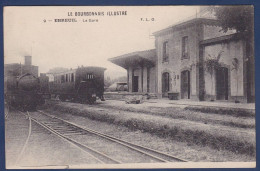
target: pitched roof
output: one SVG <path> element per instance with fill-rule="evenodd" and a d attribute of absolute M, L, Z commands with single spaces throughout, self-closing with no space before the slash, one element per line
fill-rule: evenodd
<path fill-rule="evenodd" d="M 242 38 L 242 34 L 237 33 L 233 33 L 233 34 L 226 35 L 218 37 L 216 37 L 200 41 L 200 45 L 207 45 L 214 44 L 222 42 L 224 42 L 232 40 L 237 40 Z"/>
<path fill-rule="evenodd" d="M 169 31 L 173 31 L 177 29 L 180 29 L 185 28 L 191 25 L 198 24 L 204 24 L 211 25 L 220 26 L 220 24 L 219 20 L 206 18 L 196 18 L 192 19 L 180 22 L 170 26 L 164 29 L 157 31 L 152 34 L 155 36 L 160 36 L 160 35 L 165 33 Z"/>

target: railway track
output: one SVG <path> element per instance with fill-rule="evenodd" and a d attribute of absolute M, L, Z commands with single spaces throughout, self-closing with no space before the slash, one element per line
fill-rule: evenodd
<path fill-rule="evenodd" d="M 116 164 L 125 163 L 122 157 L 123 161 L 119 160 L 122 158 L 117 159 L 116 160 L 114 156 L 118 155 L 119 152 L 122 156 L 128 154 L 132 160 L 140 158 L 146 162 L 154 162 L 152 163 L 161 162 L 187 162 L 187 161 L 179 158 L 156 150 L 128 142 L 112 136 L 87 128 L 81 126 L 63 119 L 41 111 L 37 111 L 30 115 L 31 120 L 35 122 L 59 137 L 68 141 L 78 148 L 85 151 L 92 156 L 101 163 Z M 115 152 L 110 154 L 107 150 L 111 150 L 112 149 L 122 149 L 122 151 L 115 150 Z M 85 143 L 94 139 L 98 141 L 91 144 Z M 103 147 L 103 151 L 99 150 Z M 82 139 L 77 137 L 84 137 Z M 98 147 L 99 144 L 103 145 Z M 110 147 L 110 144 L 114 144 Z M 140 157 L 134 157 L 138 155 Z M 101 143 L 96 143 L 101 142 Z M 132 161 L 131 162 L 136 162 Z"/>

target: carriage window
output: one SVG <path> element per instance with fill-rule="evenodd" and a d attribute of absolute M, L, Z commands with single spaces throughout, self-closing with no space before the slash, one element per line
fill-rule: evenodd
<path fill-rule="evenodd" d="M 68 74 L 66 74 L 65 77 L 65 82 L 68 82 Z"/>
<path fill-rule="evenodd" d="M 94 79 L 94 75 L 92 74 L 87 74 L 86 77 L 86 79 Z"/>

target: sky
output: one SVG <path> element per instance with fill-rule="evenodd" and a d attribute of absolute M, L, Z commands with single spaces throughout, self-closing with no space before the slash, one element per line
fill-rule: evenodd
<path fill-rule="evenodd" d="M 115 57 L 131 52 L 151 49 L 155 48 L 155 40 L 151 33 L 165 28 L 176 23 L 196 15 L 199 10 L 199 6 L 137 6 L 97 7 L 93 6 L 77 7 L 25 7 L 4 7 L 4 63 L 24 63 L 24 56 L 32 56 L 32 64 L 39 67 L 39 73 L 44 73 L 55 67 L 74 68 L 81 66 L 98 66 L 107 68 L 105 74 L 113 78 L 119 76 L 126 75 L 126 70 L 108 61 L 109 58 Z M 75 12 L 104 12 L 104 16 L 75 16 Z M 126 11 L 127 15 L 108 16 L 106 12 Z M 73 18 L 78 22 L 54 22 L 55 19 L 66 19 Z M 98 20 L 98 22 L 89 22 L 89 19 Z"/>

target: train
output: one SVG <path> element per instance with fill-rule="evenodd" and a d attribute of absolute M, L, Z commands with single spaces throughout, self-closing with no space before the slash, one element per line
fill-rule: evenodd
<path fill-rule="evenodd" d="M 83 66 L 75 69 L 71 69 L 67 71 L 62 72 L 53 74 L 53 81 L 49 81 L 49 91 L 52 96 L 53 97 L 58 98 L 62 101 L 70 101 L 74 102 L 92 104 L 96 102 L 97 98 L 101 99 L 103 101 L 105 100 L 103 96 L 104 92 L 104 73 L 106 69 L 102 67 L 88 66 Z"/>
<path fill-rule="evenodd" d="M 44 103 L 44 99 L 42 97 L 41 93 L 39 93 L 40 83 L 39 78 L 30 73 L 24 73 L 26 74 L 18 75 L 19 76 L 12 75 L 8 75 L 4 77 L 4 90 L 5 104 L 9 106 L 11 106 L 24 111 L 35 110 L 37 106 Z"/>
<path fill-rule="evenodd" d="M 89 66 L 87 67 L 79 67 L 76 69 L 71 69 L 65 72 L 61 72 L 53 74 L 53 80 L 49 80 L 48 74 L 40 74 L 40 77 L 38 77 L 38 67 L 31 65 L 31 63 L 22 65 L 14 63 L 16 64 L 5 64 L 4 84 L 4 88 L 5 106 L 12 106 L 16 108 L 24 111 L 28 111 L 35 110 L 38 105 L 44 104 L 46 99 L 51 99 L 51 96 L 57 97 L 62 101 L 67 101 L 67 100 L 75 102 L 92 104 L 96 102 L 97 98 L 104 100 L 103 93 L 104 95 L 104 71 L 107 69 L 100 67 Z"/>

